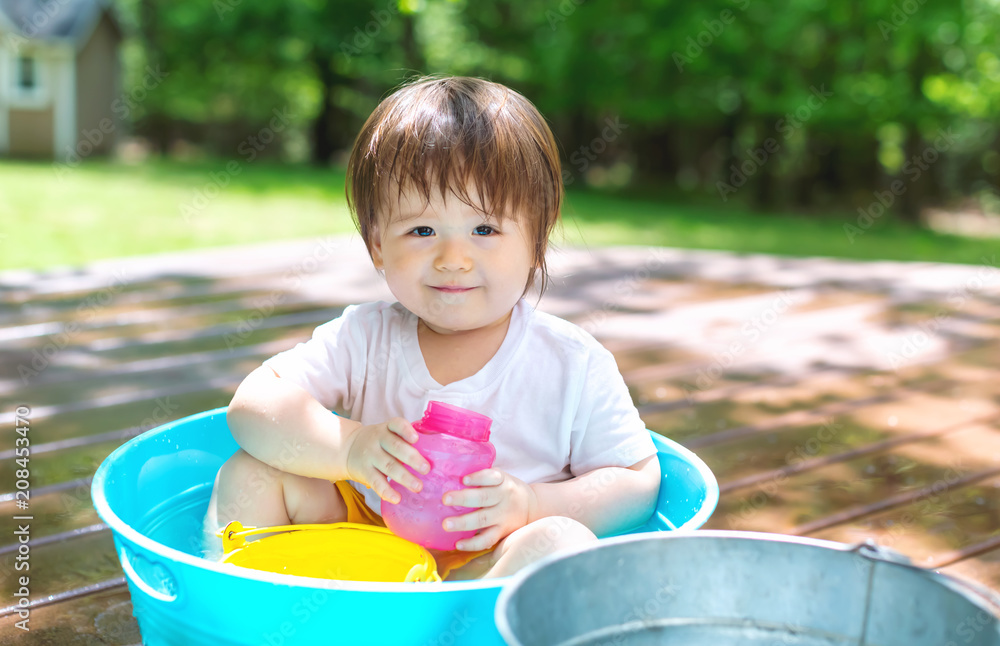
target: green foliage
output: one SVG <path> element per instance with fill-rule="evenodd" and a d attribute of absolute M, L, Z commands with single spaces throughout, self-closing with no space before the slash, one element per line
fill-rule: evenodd
<path fill-rule="evenodd" d="M 309 143 L 316 161 L 328 164 L 332 152 L 348 148 L 359 126 L 380 98 L 405 79 L 424 72 L 480 76 L 511 85 L 534 101 L 554 126 L 567 155 L 600 133 L 603 119 L 615 116 L 631 128 L 598 165 L 626 163 L 645 173 L 712 193 L 751 150 L 772 136 L 780 145 L 779 159 L 750 180 L 758 204 L 777 204 L 794 192 L 808 206 L 825 195 L 855 204 L 901 175 L 906 160 L 930 145 L 941 128 L 982 124 L 975 138 L 948 152 L 951 166 L 941 165 L 901 202 L 911 209 L 924 199 L 940 199 L 995 183 L 998 172 L 996 116 L 1000 113 L 1000 17 L 993 0 L 800 0 L 778 4 L 752 0 L 622 0 L 611 4 L 585 0 L 284 0 L 173 2 L 167 0 L 119 0 L 134 39 L 126 57 L 133 81 L 146 64 L 161 64 L 170 74 L 169 88 L 151 94 L 138 113 L 138 130 L 155 137 L 173 123 L 235 126 L 248 133 L 268 120 L 275 108 L 290 107 L 296 131 Z M 817 90 L 830 99 L 816 105 Z"/>

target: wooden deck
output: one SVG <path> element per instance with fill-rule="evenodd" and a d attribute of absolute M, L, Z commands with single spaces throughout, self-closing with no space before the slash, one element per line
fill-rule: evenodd
<path fill-rule="evenodd" d="M 689 446 L 705 459 L 721 482 L 721 504 L 707 527 L 789 533 L 850 542 L 871 538 L 911 556 L 916 563 L 1000 588 L 1000 274 L 992 257 L 979 266 L 850 262 L 637 248 L 563 251 L 552 255 L 553 286 L 539 307 L 581 324 L 613 350 L 648 426 Z M 100 461 L 124 440 L 165 421 L 227 404 L 239 381 L 266 357 L 292 345 L 353 302 L 390 297 L 356 238 L 333 238 L 94 264 L 84 270 L 0 273 L 0 483 L 0 577 L 5 605 L 17 589 L 13 566 L 16 553 L 14 514 L 33 514 L 31 550 L 31 632 L 23 634 L 9 608 L 0 612 L 0 644 L 137 644 L 140 640 L 110 534 L 92 509 L 88 483 Z M 19 404 L 31 407 L 31 498 L 28 512 L 15 509 L 14 412 Z"/>

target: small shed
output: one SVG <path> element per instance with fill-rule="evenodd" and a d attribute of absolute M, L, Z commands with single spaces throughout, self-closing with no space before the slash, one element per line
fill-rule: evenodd
<path fill-rule="evenodd" d="M 111 150 L 122 125 L 121 112 L 114 109 L 121 94 L 121 68 L 119 56 L 122 33 L 107 0 L 0 0 L 0 156 L 37 157 L 61 160 L 76 159 Z"/>

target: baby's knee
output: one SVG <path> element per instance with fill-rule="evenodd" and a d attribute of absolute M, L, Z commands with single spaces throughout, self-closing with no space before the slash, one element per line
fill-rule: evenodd
<path fill-rule="evenodd" d="M 531 523 L 531 537 L 528 544 L 538 552 L 546 554 L 596 541 L 597 537 L 591 530 L 578 521 L 567 517 L 557 516 L 550 516 Z"/>
<path fill-rule="evenodd" d="M 219 472 L 218 481 L 224 484 L 236 482 L 244 483 L 260 479 L 265 479 L 269 476 L 277 479 L 277 470 L 252 456 L 243 449 L 238 449 L 222 466 Z"/>
<path fill-rule="evenodd" d="M 209 519 L 205 522 L 210 522 L 220 527 L 232 520 L 246 520 L 246 512 L 256 504 L 269 491 L 280 491 L 280 472 L 255 458 L 243 450 L 239 448 L 221 467 L 216 477 L 208 509 Z"/>

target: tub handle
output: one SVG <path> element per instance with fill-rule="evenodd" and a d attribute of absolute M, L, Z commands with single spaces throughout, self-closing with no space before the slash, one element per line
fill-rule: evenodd
<path fill-rule="evenodd" d="M 167 593 L 152 586 L 138 573 L 133 565 L 127 549 L 123 547 L 119 552 L 119 557 L 125 576 L 145 594 L 159 601 L 166 603 L 171 603 L 177 600 L 178 596 L 176 592 L 177 587 L 173 577 L 161 564 L 154 564 L 153 567 L 163 569 L 162 581 L 166 583 Z M 144 560 L 142 556 L 135 556 L 137 561 Z"/>
<path fill-rule="evenodd" d="M 984 601 L 993 607 L 994 612 L 1000 613 L 1000 595 L 982 585 L 948 574 L 927 569 L 914 564 L 908 557 L 894 550 L 878 545 L 872 538 L 854 545 L 849 549 L 870 560 L 886 562 L 922 572 L 928 576 L 940 579 L 943 584 L 967 598 L 972 597 Z"/>

